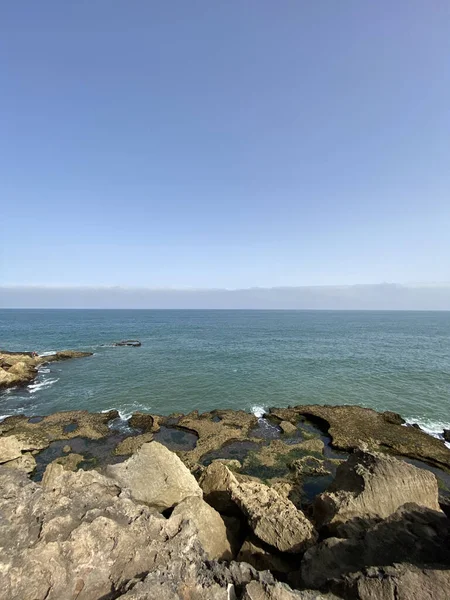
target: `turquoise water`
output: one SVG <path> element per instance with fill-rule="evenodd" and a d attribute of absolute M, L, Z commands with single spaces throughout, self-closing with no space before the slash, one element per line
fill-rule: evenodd
<path fill-rule="evenodd" d="M 450 312 L 259 311 L 93 310 L 0 310 L 0 348 L 15 350 L 35 350 L 41 353 L 64 349 L 81 349 L 96 352 L 93 357 L 52 364 L 42 370 L 37 381 L 27 388 L 0 393 L 0 414 L 47 414 L 57 410 L 84 409 L 95 411 L 116 408 L 125 416 L 136 410 L 145 410 L 163 414 L 196 410 L 205 411 L 219 407 L 259 411 L 270 406 L 313 403 L 330 404 L 357 404 L 381 410 L 393 410 L 433 431 L 442 431 L 443 426 L 450 426 Z M 111 347 L 112 342 L 128 338 L 142 340 L 142 348 Z"/>

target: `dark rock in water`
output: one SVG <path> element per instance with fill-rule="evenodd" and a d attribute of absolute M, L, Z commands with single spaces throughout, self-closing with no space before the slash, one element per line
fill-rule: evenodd
<path fill-rule="evenodd" d="M 450 429 L 444 429 L 443 434 L 444 439 L 445 441 L 450 442 Z"/>
<path fill-rule="evenodd" d="M 122 340 L 122 341 L 114 343 L 114 346 L 124 346 L 139 347 L 142 345 L 140 341 L 138 340 Z"/>
<path fill-rule="evenodd" d="M 146 432 L 150 432 L 153 431 L 154 419 L 152 415 L 144 413 L 133 413 L 128 422 L 131 427 L 141 429 Z"/>

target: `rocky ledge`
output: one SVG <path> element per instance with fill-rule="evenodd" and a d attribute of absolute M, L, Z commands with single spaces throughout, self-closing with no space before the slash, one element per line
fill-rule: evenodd
<path fill-rule="evenodd" d="M 0 350 L 0 390 L 11 387 L 26 385 L 32 382 L 38 374 L 38 367 L 51 362 L 83 357 L 90 356 L 94 353 L 69 350 L 59 351 L 51 355 L 43 356 L 39 356 L 34 352 L 9 352 L 4 350 Z"/>
<path fill-rule="evenodd" d="M 400 416 L 353 407 L 305 407 L 271 410 L 264 420 L 240 411 L 215 411 L 203 414 L 161 416 L 135 413 L 125 429 L 114 411 L 96 414 L 79 411 L 29 418 L 22 416 L 6 418 L 0 425 L 0 597 L 22 600 L 173 600 L 332 600 L 341 599 L 372 600 L 444 600 L 450 597 L 450 522 L 447 516 L 450 479 L 446 471 L 450 453 L 443 441 L 431 439 L 427 446 L 423 431 L 403 425 Z"/>

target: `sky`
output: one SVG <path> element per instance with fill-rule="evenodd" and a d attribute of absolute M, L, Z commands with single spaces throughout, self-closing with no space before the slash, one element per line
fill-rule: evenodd
<path fill-rule="evenodd" d="M 450 281 L 450 3 L 446 0 L 380 0 L 376 2 L 323 0 L 319 2 L 251 0 L 184 1 L 43 0 L 29 3 L 5 2 L 0 9 L 0 286 L 128 286 L 140 288 L 218 288 L 229 289 Z"/>

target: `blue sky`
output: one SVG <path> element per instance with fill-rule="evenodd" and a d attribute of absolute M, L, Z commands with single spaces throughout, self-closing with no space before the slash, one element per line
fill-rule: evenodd
<path fill-rule="evenodd" d="M 74 2 L 40 0 L 34 3 L 7 2 L 0 7 L 0 284 L 230 288 L 450 280 L 450 3 L 446 0 L 408 0 L 365 2 L 360 0 L 307 2 L 173 0 L 169 2 L 91 0 Z"/>

